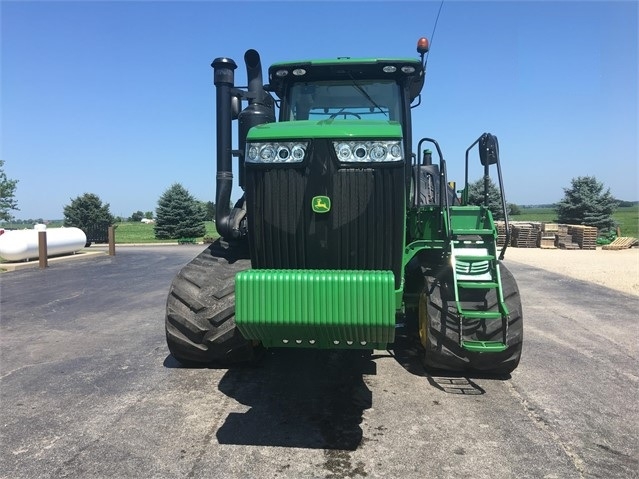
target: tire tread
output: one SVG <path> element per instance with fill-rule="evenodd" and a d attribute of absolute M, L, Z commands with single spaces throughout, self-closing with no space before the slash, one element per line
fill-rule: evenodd
<path fill-rule="evenodd" d="M 518 366 L 521 356 L 523 336 L 523 316 L 519 292 L 515 279 L 507 268 L 500 262 L 500 270 L 504 298 L 510 314 L 509 321 L 508 348 L 500 353 L 474 353 L 463 349 L 458 345 L 459 333 L 457 311 L 450 282 L 446 280 L 447 275 L 443 275 L 442 280 L 428 279 L 427 283 L 438 282 L 428 300 L 428 315 L 435 318 L 428 328 L 428 342 L 423 359 L 428 368 L 461 371 L 469 370 L 501 375 L 508 375 Z M 464 331 L 466 338 L 481 340 L 502 340 L 502 321 L 491 326 L 490 321 L 479 319 L 467 322 Z M 496 291 L 491 289 L 488 294 L 475 290 L 467 290 L 461 299 L 467 301 L 485 301 L 487 311 L 496 310 L 498 306 Z"/>
<path fill-rule="evenodd" d="M 206 364 L 215 363 L 228 364 L 254 360 L 254 348 L 251 342 L 242 337 L 235 324 L 234 279 L 236 273 L 250 267 L 250 261 L 243 255 L 244 248 L 226 244 L 218 240 L 201 253 L 183 268 L 174 279 L 167 299 L 165 325 L 167 344 L 172 355 L 179 361 L 185 364 Z"/>

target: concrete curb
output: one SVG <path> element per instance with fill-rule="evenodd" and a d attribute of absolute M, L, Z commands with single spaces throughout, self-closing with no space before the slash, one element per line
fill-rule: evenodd
<path fill-rule="evenodd" d="M 48 264 L 84 259 L 96 256 L 104 256 L 108 254 L 108 244 L 100 244 L 98 245 L 93 245 L 89 248 L 85 248 L 76 253 L 67 255 L 48 258 Z M 0 272 L 11 272 L 17 270 L 39 268 L 39 262 L 37 258 L 34 259 L 14 262 L 0 262 Z M 196 245 L 201 247 L 205 243 L 198 243 L 186 245 L 180 245 L 176 242 L 170 243 L 146 243 L 116 244 L 116 256 L 118 248 L 135 247 L 151 247 L 174 246 L 191 246 Z"/>
<path fill-rule="evenodd" d="M 76 253 L 68 255 L 52 257 L 48 258 L 48 264 L 84 259 L 90 257 L 107 255 L 108 250 L 106 250 L 92 251 L 82 250 Z M 37 258 L 36 259 L 14 262 L 0 263 L 0 270 L 4 272 L 8 272 L 25 269 L 39 268 L 39 262 Z"/>

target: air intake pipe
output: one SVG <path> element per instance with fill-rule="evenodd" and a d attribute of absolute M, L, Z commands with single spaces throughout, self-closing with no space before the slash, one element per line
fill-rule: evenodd
<path fill-rule="evenodd" d="M 214 70 L 214 82 L 216 89 L 217 172 L 216 181 L 216 229 L 224 239 L 238 239 L 241 235 L 239 223 L 243 216 L 243 212 L 231 211 L 230 204 L 233 178 L 232 167 L 232 140 L 233 100 L 241 97 L 249 100 L 249 105 L 238 114 L 239 168 L 239 185 L 244 188 L 244 153 L 248 131 L 254 126 L 275 121 L 275 117 L 273 101 L 263 88 L 261 63 L 259 53 L 251 48 L 244 55 L 247 70 L 248 86 L 247 93 L 234 87 L 234 70 L 238 67 L 231 58 L 216 58 L 211 65 Z"/>
<path fill-rule="evenodd" d="M 275 115 L 272 98 L 267 93 L 263 87 L 261 60 L 259 54 L 256 50 L 250 49 L 245 52 L 244 59 L 246 65 L 248 84 L 248 93 L 249 105 L 238 116 L 239 127 L 238 138 L 240 155 L 239 156 L 239 185 L 244 189 L 246 136 L 251 128 L 258 125 L 275 121 Z"/>
<path fill-rule="evenodd" d="M 254 95 L 252 99 L 249 95 L 249 104 L 257 103 L 264 104 L 264 99 L 267 95 L 263 88 L 262 69 L 260 55 L 255 49 L 250 49 L 245 52 L 244 57 L 247 72 L 248 86 L 248 90 L 249 94 Z"/>
<path fill-rule="evenodd" d="M 233 178 L 232 167 L 232 131 L 231 127 L 232 121 L 231 94 L 234 87 L 234 71 L 237 67 L 236 63 L 230 58 L 216 58 L 211 65 L 214 70 L 214 84 L 216 88 L 216 104 L 217 164 L 216 187 L 216 229 L 221 236 L 226 239 L 237 239 L 240 235 L 239 229 L 231 227 L 230 219 L 230 202 Z"/>

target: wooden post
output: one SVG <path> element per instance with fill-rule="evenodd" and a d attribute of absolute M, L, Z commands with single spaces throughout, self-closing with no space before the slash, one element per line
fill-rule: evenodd
<path fill-rule="evenodd" d="M 47 236 L 46 231 L 39 231 L 38 234 L 39 259 L 39 268 L 44 269 L 48 267 L 48 261 L 47 240 Z"/>
<path fill-rule="evenodd" d="M 108 229 L 108 254 L 111 256 L 115 256 L 115 226 L 111 225 Z"/>

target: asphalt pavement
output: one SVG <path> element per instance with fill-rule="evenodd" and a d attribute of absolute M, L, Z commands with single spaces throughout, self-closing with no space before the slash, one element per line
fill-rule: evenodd
<path fill-rule="evenodd" d="M 639 298 L 516 263 L 506 262 L 520 284 L 525 319 L 525 343 L 521 365 L 510 378 L 440 375 L 422 369 L 416 346 L 403 340 L 395 350 L 366 352 L 293 350 L 270 350 L 258 366 L 226 369 L 181 367 L 169 354 L 164 340 L 164 306 L 172 277 L 205 247 L 187 245 L 159 247 L 118 247 L 116 256 L 99 255 L 67 263 L 56 263 L 44 270 L 32 269 L 0 274 L 0 478 L 76 477 L 356 478 L 540 478 L 639 477 L 639 445 L 637 322 Z"/>

